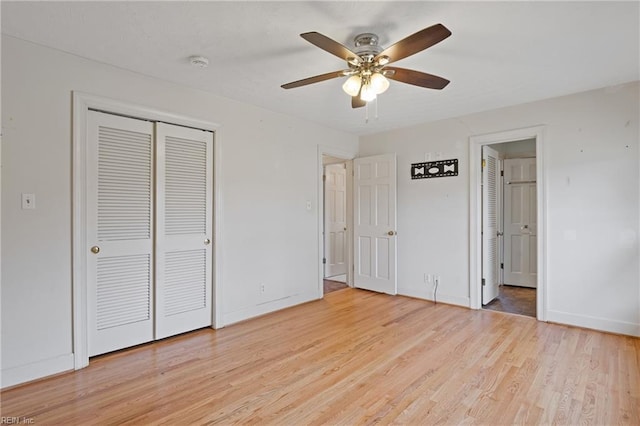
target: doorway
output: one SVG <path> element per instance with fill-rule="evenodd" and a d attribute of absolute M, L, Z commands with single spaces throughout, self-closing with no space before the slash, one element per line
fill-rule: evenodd
<path fill-rule="evenodd" d="M 347 275 L 349 259 L 348 217 L 347 200 L 351 197 L 347 190 L 348 185 L 347 178 L 347 168 L 351 169 L 349 160 L 328 155 L 322 155 L 322 161 L 323 173 L 322 177 L 323 187 L 322 191 L 323 201 L 323 228 L 322 232 L 323 248 L 322 268 L 323 294 L 347 288 Z"/>
<path fill-rule="evenodd" d="M 482 216 L 488 214 L 486 206 L 483 210 L 483 186 L 489 185 L 486 179 L 488 175 L 482 172 L 488 161 L 487 152 L 503 143 L 533 140 L 535 145 L 535 182 L 530 184 L 535 189 L 529 192 L 529 196 L 535 198 L 535 244 L 530 246 L 529 261 L 533 266 L 535 286 L 535 317 L 541 321 L 546 321 L 546 230 L 546 216 L 544 160 L 544 125 L 470 137 L 470 295 L 469 306 L 473 309 L 481 309 L 499 295 L 500 287 L 507 288 L 498 284 L 504 284 L 504 275 L 500 264 L 504 254 L 498 252 L 504 245 L 497 242 L 493 245 L 495 256 L 491 258 L 490 239 L 497 240 L 503 230 L 497 228 L 503 219 L 496 219 L 495 233 L 487 231 L 488 219 Z M 500 186 L 497 186 L 496 198 L 500 196 Z M 488 286 L 493 286 L 495 297 L 491 297 L 492 289 Z M 500 161 L 500 153 L 493 155 Z M 489 300 L 482 298 L 489 292 Z M 502 181 L 502 176 L 495 181 Z M 498 209 L 496 215 L 502 210 Z M 530 225 L 526 229 L 530 229 Z"/>
<path fill-rule="evenodd" d="M 485 281 L 482 287 L 483 308 L 491 310 L 536 317 L 537 253 L 536 147 L 535 138 L 482 146 L 483 158 L 489 160 L 483 166 L 482 204 L 483 208 L 483 275 Z M 484 242 L 488 240 L 487 235 L 492 239 L 495 235 L 494 247 Z M 485 178 L 485 174 L 494 175 L 495 179 Z M 493 226 L 484 223 L 487 220 L 494 222 Z M 493 164 L 496 170 L 488 170 Z"/>
<path fill-rule="evenodd" d="M 347 153 L 331 148 L 318 146 L 318 215 L 319 243 L 318 298 L 324 295 L 325 236 L 324 213 L 324 167 L 323 160 L 325 156 L 334 157 L 345 163 L 346 175 L 346 221 L 347 261 L 346 284 L 351 287 L 394 295 L 397 294 L 397 246 L 396 242 L 397 230 L 397 159 L 395 154 L 383 154 L 367 157 L 355 158 L 355 153 Z"/>

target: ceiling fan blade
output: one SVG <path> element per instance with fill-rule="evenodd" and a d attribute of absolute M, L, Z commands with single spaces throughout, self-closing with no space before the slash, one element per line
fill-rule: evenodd
<path fill-rule="evenodd" d="M 384 50 L 375 57 L 375 61 L 384 56 L 389 57 L 389 63 L 405 58 L 430 47 L 440 42 L 450 36 L 451 32 L 442 24 L 437 24 L 415 33 L 405 38 Z"/>
<path fill-rule="evenodd" d="M 327 80 L 345 76 L 344 71 L 341 70 L 315 76 L 292 82 L 284 84 L 280 87 L 287 89 L 295 88 L 315 83 Z"/>
<path fill-rule="evenodd" d="M 359 56 L 343 45 L 330 38 L 323 35 L 317 32 L 308 32 L 299 35 L 309 42 L 322 49 L 346 61 L 354 61 L 359 62 L 360 60 Z"/>
<path fill-rule="evenodd" d="M 385 67 L 383 71 L 392 71 L 384 74 L 387 78 L 409 84 L 432 89 L 442 89 L 448 85 L 450 81 L 442 77 L 408 69 L 393 67 Z"/>
<path fill-rule="evenodd" d="M 359 95 L 352 97 L 351 105 L 353 109 L 363 107 L 366 105 L 366 101 L 361 100 Z"/>

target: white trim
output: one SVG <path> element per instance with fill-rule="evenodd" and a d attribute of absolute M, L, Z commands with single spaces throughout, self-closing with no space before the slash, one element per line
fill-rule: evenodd
<path fill-rule="evenodd" d="M 85 187 L 86 177 L 87 111 L 92 109 L 154 121 L 158 121 L 206 130 L 214 132 L 214 209 L 213 254 L 215 271 L 213 286 L 215 296 L 213 306 L 214 313 L 213 328 L 222 327 L 221 285 L 215 285 L 221 282 L 221 251 L 220 247 L 222 223 L 219 214 L 222 204 L 220 164 L 222 164 L 219 125 L 214 123 L 154 109 L 146 106 L 127 103 L 112 99 L 75 91 L 73 91 L 73 121 L 72 196 L 72 248 L 73 348 L 73 368 L 78 369 L 88 366 L 89 360 L 88 353 L 87 314 L 86 251 L 84 247 L 86 239 L 86 226 L 87 220 Z"/>
<path fill-rule="evenodd" d="M 2 173 L 0 172 L 0 243 L 2 240 L 1 234 L 2 222 L 1 216 L 2 208 Z M 2 170 L 2 143 L 3 139 L 2 135 L 3 131 L 0 131 L 0 171 Z M 0 318 L 2 318 L 2 299 L 1 297 L 2 291 L 0 291 Z M 0 123 L 3 123 L 2 118 L 2 112 L 1 101 L 0 103 Z M 1 261 L 2 257 L 1 252 L 1 248 L 2 244 L 0 244 L 0 271 L 2 270 Z M 0 349 L 0 367 L 2 364 L 2 352 Z M 0 388 L 2 388 L 2 375 L 0 371 Z M 2 36 L 0 32 L 0 52 L 1 50 L 2 40 Z M 2 288 L 2 284 L 1 273 L 0 274 L 0 289 Z M 1 78 L 1 66 L 0 69 L 0 81 L 2 81 Z M 0 84 L 0 100 L 1 98 L 1 86 Z M 1 10 L 0 12 L 0 19 L 1 17 Z M 0 53 L 0 59 L 1 57 L 1 51 Z"/>
<path fill-rule="evenodd" d="M 222 261 L 223 251 L 221 247 L 223 232 L 223 189 L 222 178 L 223 174 L 222 147 L 221 140 L 223 131 L 219 128 L 214 134 L 214 147 L 213 208 L 213 265 L 214 269 L 213 274 L 213 309 L 212 328 L 217 329 L 224 327 L 225 323 L 223 319 L 223 290 Z"/>
<path fill-rule="evenodd" d="M 470 309 L 481 309 L 481 268 L 482 264 L 481 251 L 481 240 L 480 236 L 481 222 L 480 218 L 482 197 L 480 185 L 481 177 L 482 146 L 533 138 L 536 140 L 537 206 L 538 230 L 537 265 L 537 319 L 541 321 L 547 321 L 547 306 L 548 294 L 546 274 L 547 268 L 547 231 L 546 224 L 547 220 L 544 136 L 545 129 L 544 125 L 488 134 L 471 136 L 469 140 L 470 152 L 469 156 L 470 202 L 470 274 L 469 278 L 470 302 Z"/>
<path fill-rule="evenodd" d="M 636 324 L 628 322 L 618 321 L 604 318 L 594 317 L 583 315 L 577 315 L 572 313 L 550 310 L 547 313 L 547 321 L 562 324 L 569 325 L 596 330 L 625 335 L 640 337 L 640 324 Z"/>
<path fill-rule="evenodd" d="M 87 284 L 86 280 L 87 260 L 84 248 L 86 240 L 86 225 L 87 221 L 85 184 L 86 180 L 86 156 L 87 116 L 90 100 L 85 100 L 84 96 L 73 92 L 73 124 L 72 179 L 73 185 L 72 196 L 72 275 L 73 321 L 72 325 L 74 368 L 79 369 L 88 366 L 89 361 L 88 350 Z"/>
<path fill-rule="evenodd" d="M 323 179 L 324 170 L 323 159 L 323 155 L 344 159 L 346 161 L 353 160 L 356 156 L 358 152 L 345 151 L 341 149 L 322 145 L 318 145 L 318 178 L 317 205 L 318 226 L 317 230 L 318 240 L 318 285 L 317 289 L 318 298 L 322 298 L 324 293 L 323 288 L 324 271 L 323 264 L 323 260 L 324 240 L 323 236 L 324 222 L 324 201 L 323 192 L 324 188 Z M 352 168 L 348 163 L 346 168 L 347 194 L 346 202 L 347 206 L 347 254 L 348 258 L 347 265 L 347 275 L 346 284 L 353 288 L 353 222 L 352 205 L 352 189 L 353 191 Z"/>
<path fill-rule="evenodd" d="M 252 306 L 232 312 L 226 313 L 223 316 L 224 323 L 228 325 L 270 313 L 280 310 L 316 300 L 318 299 L 316 291 L 310 291 L 303 294 L 298 294 L 267 302 Z"/>
<path fill-rule="evenodd" d="M 3 369 L 1 373 L 2 383 L 1 381 L 0 388 L 4 388 L 31 381 L 55 374 L 73 370 L 74 368 L 74 355 L 70 353 L 62 355 L 11 368 Z"/>
<path fill-rule="evenodd" d="M 397 294 L 404 296 L 421 299 L 430 301 L 434 301 L 434 297 L 433 291 L 425 288 L 404 288 L 398 287 Z M 466 308 L 470 306 L 470 301 L 469 297 L 452 296 L 438 291 L 435 303 L 442 303 L 450 305 L 460 306 Z"/>

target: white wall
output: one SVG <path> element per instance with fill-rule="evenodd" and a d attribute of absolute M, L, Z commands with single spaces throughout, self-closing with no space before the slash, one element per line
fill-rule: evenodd
<path fill-rule="evenodd" d="M 221 185 L 223 204 L 215 209 L 222 215 L 222 310 L 224 323 L 230 323 L 318 297 L 319 246 L 318 231 L 318 145 L 339 147 L 342 151 L 357 152 L 357 137 L 255 107 L 76 57 L 9 37 L 2 36 L 2 124 L 3 128 L 2 211 L 2 300 L 2 387 L 72 368 L 71 239 L 71 93 L 75 90 L 217 123 L 221 126 L 215 140 L 220 143 L 223 167 Z M 20 193 L 35 193 L 36 210 L 20 210 Z M 260 282 L 267 286 L 264 295 L 259 292 Z M 306 209 L 306 200 L 313 202 L 312 212 Z"/>
<path fill-rule="evenodd" d="M 546 178 L 548 243 L 546 288 L 548 292 L 547 320 L 640 336 L 640 257 L 638 240 L 640 215 L 639 124 L 640 84 L 636 82 L 624 85 L 436 122 L 360 138 L 360 156 L 392 152 L 398 153 L 398 287 L 401 294 L 432 299 L 432 289 L 424 284 L 423 273 L 441 275 L 437 299 L 469 307 L 469 137 L 540 125 L 546 126 L 545 137 L 544 170 Z M 456 158 L 460 159 L 460 175 L 455 177 L 410 181 L 409 164 L 425 161 L 425 153 L 440 154 L 443 159 Z"/>

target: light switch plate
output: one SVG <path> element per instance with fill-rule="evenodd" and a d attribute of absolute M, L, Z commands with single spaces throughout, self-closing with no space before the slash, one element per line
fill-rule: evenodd
<path fill-rule="evenodd" d="M 23 193 L 22 194 L 22 209 L 35 209 L 35 194 Z"/>

